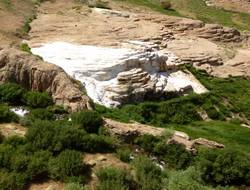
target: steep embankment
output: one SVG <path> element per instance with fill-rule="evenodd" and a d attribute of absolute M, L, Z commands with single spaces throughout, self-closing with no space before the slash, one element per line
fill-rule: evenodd
<path fill-rule="evenodd" d="M 54 65 L 50 64 L 44 62 L 38 58 L 30 55 L 30 54 L 13 49 L 2 49 L 0 52 L 0 83 L 11 81 L 17 82 L 26 88 L 32 90 L 42 91 L 46 91 L 51 94 L 56 104 L 60 105 L 64 105 L 64 107 L 70 111 L 77 111 L 83 109 L 91 108 L 90 101 L 88 97 L 83 95 L 83 92 L 79 90 L 80 86 L 76 83 L 74 84 L 73 80 L 60 68 Z"/>

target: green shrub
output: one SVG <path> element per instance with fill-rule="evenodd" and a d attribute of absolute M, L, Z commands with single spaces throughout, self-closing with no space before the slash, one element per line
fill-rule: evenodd
<path fill-rule="evenodd" d="M 18 136 L 14 135 L 16 136 L 12 136 L 5 139 L 4 143 L 5 145 L 9 145 L 13 147 L 14 148 L 16 148 L 22 145 L 25 145 L 26 143 L 26 139 L 23 137 Z"/>
<path fill-rule="evenodd" d="M 49 94 L 45 92 L 28 92 L 27 94 L 26 92 L 25 99 L 26 105 L 27 105 L 33 108 L 45 108 L 53 104 L 53 100 L 51 96 L 49 96 Z"/>
<path fill-rule="evenodd" d="M 0 130 L 0 144 L 3 142 L 4 138 L 3 134 L 2 134 Z"/>
<path fill-rule="evenodd" d="M 109 167 L 105 167 L 107 168 L 101 168 L 98 172 L 97 170 L 97 174 L 99 181 L 100 181 L 98 187 L 97 185 L 97 190 L 108 190 L 112 189 L 127 190 L 134 185 L 133 182 L 132 176 L 131 176 L 126 172 L 120 169 Z"/>
<path fill-rule="evenodd" d="M 249 160 L 250 160 L 249 156 L 244 155 L 236 151 L 221 151 L 221 152 L 212 150 L 214 151 L 207 151 L 200 156 L 199 159 L 199 167 L 203 180 L 214 185 L 249 185 L 250 183 L 250 164 Z"/>
<path fill-rule="evenodd" d="M 3 190 L 21 190 L 25 189 L 25 187 L 27 183 L 27 179 L 24 173 L 20 173 L 10 172 L 12 173 L 4 172 L 0 171 L 0 189 Z"/>
<path fill-rule="evenodd" d="M 109 138 L 104 136 L 99 136 L 95 134 L 91 134 L 84 136 L 84 138 L 82 140 L 82 150 L 88 152 L 93 152 L 91 153 L 98 152 L 109 152 L 113 150 L 114 149 L 114 145 L 112 139 Z"/>
<path fill-rule="evenodd" d="M 11 158 L 10 163 L 10 167 L 11 171 L 13 171 L 19 173 L 25 173 L 27 170 L 30 159 L 30 157 L 22 153 L 13 152 L 15 153 L 14 154 Z"/>
<path fill-rule="evenodd" d="M 82 153 L 77 151 L 71 150 L 66 150 L 62 152 L 55 158 L 52 158 L 49 162 L 49 173 L 51 178 L 57 180 L 62 180 L 64 181 L 73 176 L 77 176 L 83 173 L 83 169 L 84 169 Z"/>
<path fill-rule="evenodd" d="M 152 135 L 144 135 L 137 137 L 134 141 L 134 143 L 138 145 L 145 150 L 145 151 L 151 153 L 149 152 L 153 152 L 154 146 L 157 145 L 155 144 L 159 142 L 159 139 L 156 137 Z"/>
<path fill-rule="evenodd" d="M 139 189 L 146 190 L 161 190 L 162 188 L 162 174 L 161 169 L 157 166 L 150 160 L 147 158 L 143 156 L 140 156 L 133 161 L 133 164 L 135 168 L 136 178 L 138 180 L 136 180 L 139 186 Z"/>
<path fill-rule="evenodd" d="M 163 158 L 169 168 L 180 169 L 184 169 L 190 165 L 192 161 L 193 157 L 191 153 L 190 152 L 186 150 L 184 146 L 179 144 L 159 144 L 159 146 L 156 146 L 155 150 L 154 150 L 156 154 Z"/>
<path fill-rule="evenodd" d="M 10 146 L 0 146 L 0 168 L 3 168 L 10 169 L 11 161 L 11 159 L 13 155 L 15 152 L 14 148 Z"/>
<path fill-rule="evenodd" d="M 207 187 L 204 185 L 200 175 L 199 171 L 197 171 L 195 167 L 191 167 L 186 170 L 182 171 L 176 171 L 171 173 L 171 175 L 169 175 L 169 178 L 167 183 L 165 187 L 169 190 L 212 190 L 212 188 Z"/>
<path fill-rule="evenodd" d="M 0 86 L 0 102 L 6 102 L 15 105 L 20 105 L 22 103 L 23 97 L 25 93 L 24 87 L 23 89 L 20 85 L 13 83 L 6 83 L 1 85 Z"/>
<path fill-rule="evenodd" d="M 77 125 L 84 129 L 85 130 L 90 133 L 97 133 L 100 127 L 102 126 L 103 122 L 102 118 L 101 117 L 97 112 L 93 111 L 85 111 L 81 112 L 73 113 L 71 116 L 73 125 Z"/>
<path fill-rule="evenodd" d="M 28 45 L 27 43 L 22 43 L 20 46 L 20 50 L 24 51 L 31 54 L 31 49 Z"/>
<path fill-rule="evenodd" d="M 56 133 L 57 133 L 57 129 L 53 124 L 52 122 L 46 121 L 35 121 L 31 127 L 29 127 L 27 132 L 25 136 L 31 149 L 35 151 L 36 150 L 53 150 L 53 139 Z"/>
<path fill-rule="evenodd" d="M 18 122 L 19 118 L 18 117 L 14 112 L 10 111 L 8 107 L 6 106 L 1 106 L 0 104 L 0 123 L 16 122 Z"/>
<path fill-rule="evenodd" d="M 44 178 L 48 176 L 48 161 L 52 156 L 50 152 L 48 151 L 37 151 L 39 152 L 35 152 L 30 158 L 29 164 L 28 165 L 27 170 L 26 172 L 29 177 L 34 180 L 34 179 L 39 178 Z"/>
<path fill-rule="evenodd" d="M 122 161 L 127 163 L 130 162 L 131 158 L 130 159 L 131 151 L 131 150 L 127 148 L 120 148 L 122 149 L 118 149 L 116 152 L 117 157 Z"/>
<path fill-rule="evenodd" d="M 79 183 L 67 183 L 64 188 L 64 190 L 86 190 L 88 189 Z"/>
<path fill-rule="evenodd" d="M 54 114 L 50 110 L 42 108 L 39 108 L 31 110 L 27 117 L 30 121 L 41 120 L 54 120 L 55 118 Z"/>
<path fill-rule="evenodd" d="M 83 140 L 87 134 L 84 130 L 76 128 L 77 127 L 71 126 L 61 126 L 60 128 L 58 127 L 56 134 L 54 134 L 54 145 L 53 151 L 59 152 L 66 149 L 72 149 L 79 150 L 79 151 L 84 149 L 84 140 Z"/>

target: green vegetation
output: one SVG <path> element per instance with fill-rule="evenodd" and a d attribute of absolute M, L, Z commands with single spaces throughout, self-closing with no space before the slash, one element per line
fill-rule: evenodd
<path fill-rule="evenodd" d="M 31 112 L 19 121 L 27 127 L 27 134 L 23 137 L 14 136 L 6 138 L 0 137 L 0 189 L 24 190 L 31 182 L 47 179 L 65 181 L 67 189 L 84 190 L 86 184 L 90 178 L 90 169 L 83 161 L 84 153 L 113 153 L 121 160 L 127 163 L 131 169 L 124 171 L 118 168 L 109 167 L 102 168 L 96 172 L 98 178 L 97 189 L 102 190 L 116 189 L 133 190 L 160 190 L 164 189 L 173 190 L 192 189 L 207 190 L 228 190 L 241 189 L 246 190 L 250 183 L 249 146 L 250 142 L 249 138 L 250 130 L 239 125 L 243 122 L 247 122 L 249 118 L 249 108 L 240 102 L 249 100 L 249 78 L 218 79 L 208 76 L 205 72 L 196 70 L 189 65 L 185 69 L 189 69 L 211 91 L 207 94 L 199 95 L 192 94 L 185 97 L 178 97 L 160 102 L 147 102 L 134 105 L 127 105 L 119 109 L 109 109 L 97 105 L 96 111 L 86 111 L 69 114 L 63 109 L 52 104 L 51 98 L 47 93 L 30 92 L 13 83 L 8 83 L 0 86 L 1 99 L 0 116 L 3 122 L 18 122 L 19 118 L 13 113 L 9 111 L 9 106 L 27 106 Z M 167 128 L 167 132 L 163 136 L 157 137 L 146 135 L 133 138 L 127 142 L 110 137 L 108 132 L 103 127 L 103 116 L 122 120 L 127 122 L 133 120 Z M 198 154 L 193 154 L 188 151 L 181 144 L 167 143 L 173 128 L 187 133 L 194 138 L 202 137 L 222 143 L 227 147 L 222 150 L 209 150 L 198 146 Z M 199 110 L 205 111 L 212 121 L 202 121 Z M 229 120 L 232 116 L 238 114 L 240 118 Z M 19 97 L 19 101 L 15 101 L 15 97 Z"/>
<path fill-rule="evenodd" d="M 4 5 L 4 6 L 7 10 L 11 10 L 13 6 L 12 2 L 10 1 L 12 0 L 0 0 L 0 4 Z"/>
<path fill-rule="evenodd" d="M 110 167 L 105 167 L 107 168 L 101 168 L 98 172 L 97 170 L 97 175 L 100 181 L 99 186 L 98 184 L 97 190 L 107 190 L 114 189 L 125 190 L 132 189 L 133 187 L 134 182 L 133 181 L 133 177 L 126 172 L 126 171 Z"/>
<path fill-rule="evenodd" d="M 49 94 L 45 92 L 27 92 L 25 96 L 25 101 L 28 107 L 29 106 L 33 108 L 45 108 L 53 104 L 53 101 L 51 96 L 49 96 Z"/>
<path fill-rule="evenodd" d="M 18 121 L 18 117 L 15 113 L 11 112 L 7 106 L 4 106 L 0 105 L 0 123 L 15 122 L 16 122 Z"/>
<path fill-rule="evenodd" d="M 162 188 L 162 184 L 163 174 L 160 168 L 154 164 L 151 160 L 146 157 L 142 156 L 140 156 L 133 161 L 133 165 L 135 169 L 136 173 L 136 180 L 140 189 L 147 190 L 161 190 Z"/>
<path fill-rule="evenodd" d="M 103 122 L 101 117 L 100 116 L 97 112 L 89 111 L 85 111 L 83 112 L 79 112 L 71 114 L 72 122 L 74 125 L 78 125 L 79 127 L 84 129 L 85 130 L 90 133 L 97 133 L 99 129 Z"/>
<path fill-rule="evenodd" d="M 170 15 L 180 16 L 187 17 L 195 19 L 198 19 L 208 23 L 216 23 L 231 27 L 234 27 L 240 30 L 250 30 L 250 14 L 237 12 L 228 11 L 220 8 L 206 6 L 205 1 L 201 0 L 171 0 L 169 1 L 172 9 L 164 9 L 164 5 L 162 5 L 161 0 L 123 0 L 122 2 L 130 3 L 151 8 L 153 10 Z"/>
<path fill-rule="evenodd" d="M 216 23 L 228 26 L 237 28 L 241 30 L 250 30 L 249 23 L 250 25 L 250 14 L 229 11 L 218 8 L 206 6 L 205 1 L 199 0 L 172 0 L 172 5 L 174 9 L 178 11 L 181 15 L 189 17 L 211 23 Z"/>
<path fill-rule="evenodd" d="M 82 161 L 82 156 L 81 152 L 76 151 L 72 150 L 66 150 L 62 152 L 57 156 L 58 157 L 52 158 L 49 162 L 49 169 L 50 177 L 53 179 L 66 181 L 67 179 L 71 177 L 78 176 L 83 173 L 84 167 Z"/>
<path fill-rule="evenodd" d="M 30 54 L 32 53 L 31 50 L 31 48 L 29 47 L 27 43 L 22 43 L 20 46 L 20 50 L 24 51 Z"/>
<path fill-rule="evenodd" d="M 198 163 L 198 167 L 201 172 L 201 176 L 204 180 L 204 181 L 217 185 L 240 185 L 244 184 L 245 185 L 249 185 L 250 183 L 250 176 L 249 178 L 250 170 L 250 163 L 248 159 L 248 157 L 246 157 L 237 151 L 224 151 L 220 154 L 219 152 L 214 150 L 215 151 L 210 151 L 200 155 L 199 157 L 200 159 Z"/>
<path fill-rule="evenodd" d="M 5 102 L 16 105 L 22 103 L 22 101 L 25 91 L 21 86 L 14 83 L 7 83 L 0 85 L 0 102 Z"/>

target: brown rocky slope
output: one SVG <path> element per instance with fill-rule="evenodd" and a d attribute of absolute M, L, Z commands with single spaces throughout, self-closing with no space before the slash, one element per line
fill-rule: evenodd
<path fill-rule="evenodd" d="M 55 65 L 44 62 L 42 60 L 27 53 L 23 52 L 13 49 L 0 49 L 0 84 L 5 82 L 12 81 L 16 82 L 20 84 L 27 89 L 32 90 L 42 91 L 46 91 L 52 95 L 54 102 L 58 105 L 62 105 L 70 112 L 76 111 L 84 109 L 91 109 L 91 105 L 90 100 L 87 96 L 83 95 L 83 92 L 79 89 L 78 85 L 74 83 L 64 71 L 59 67 Z"/>

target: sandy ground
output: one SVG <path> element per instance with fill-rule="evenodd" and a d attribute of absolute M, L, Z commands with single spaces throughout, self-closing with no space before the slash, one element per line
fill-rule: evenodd
<path fill-rule="evenodd" d="M 0 124 L 0 132 L 6 137 L 17 135 L 20 136 L 24 136 L 27 129 L 24 127 L 18 124 L 12 123 L 8 123 L 6 124 Z"/>
<path fill-rule="evenodd" d="M 223 67 L 218 67 L 210 68 L 211 74 L 223 77 L 230 75 L 248 75 L 250 67 L 249 60 L 250 49 L 248 45 L 244 49 L 230 44 L 230 52 L 233 48 L 234 55 L 228 55 L 229 50 L 227 46 L 212 42 L 206 39 L 202 39 L 197 37 L 191 32 L 181 34 L 173 30 L 165 25 L 166 22 L 186 22 L 186 19 L 179 18 L 162 15 L 151 11 L 138 8 L 130 8 L 127 6 L 111 3 L 113 10 L 107 13 L 105 10 L 91 9 L 86 6 L 81 4 L 77 4 L 72 0 L 58 0 L 52 3 L 47 1 L 39 8 L 38 18 L 31 23 L 32 28 L 29 34 L 31 39 L 28 42 L 31 47 L 38 47 L 45 43 L 49 43 L 57 41 L 67 42 L 84 45 L 90 45 L 110 47 L 120 47 L 130 40 L 140 40 L 144 41 L 151 40 L 157 41 L 164 34 L 172 32 L 176 40 L 166 42 L 169 50 L 181 57 L 185 55 L 198 55 L 202 53 L 222 58 L 224 63 Z M 242 62 L 241 65 L 237 63 Z"/>
<path fill-rule="evenodd" d="M 10 0 L 10 4 L 8 6 L 7 3 L 9 1 L 1 1 L 0 4 L 0 38 L 1 46 L 7 46 L 15 44 L 20 42 L 21 39 L 16 36 L 16 31 L 21 30 L 24 24 L 26 18 L 31 17 L 29 16 L 33 14 L 33 10 L 35 9 L 35 5 L 28 1 L 16 0 Z"/>

